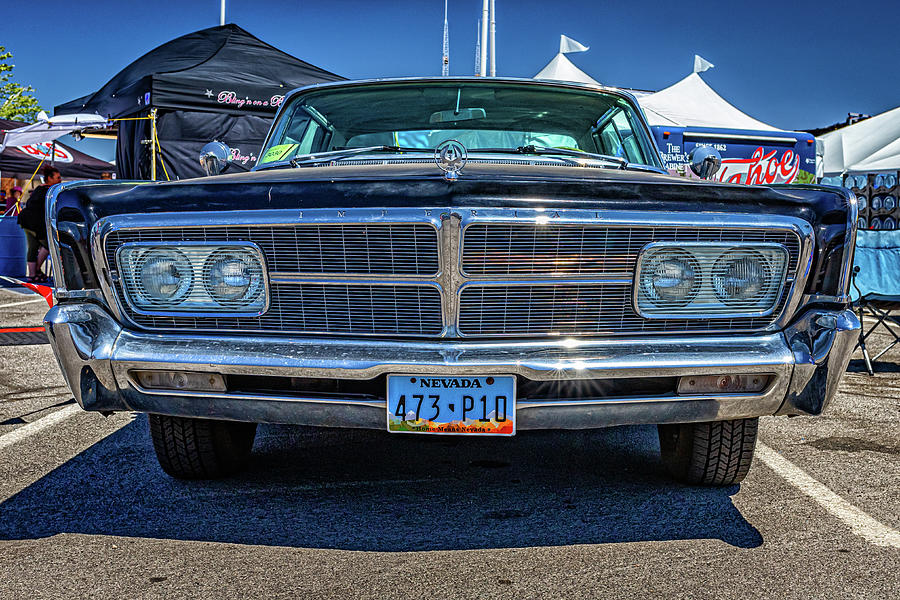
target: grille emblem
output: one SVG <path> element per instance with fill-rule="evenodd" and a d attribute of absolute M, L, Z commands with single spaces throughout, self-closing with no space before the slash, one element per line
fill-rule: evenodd
<path fill-rule="evenodd" d="M 459 141 L 450 139 L 443 142 L 436 147 L 434 153 L 434 158 L 437 165 L 445 174 L 446 179 L 452 181 L 457 179 L 460 172 L 465 166 L 467 162 L 467 150 Z"/>

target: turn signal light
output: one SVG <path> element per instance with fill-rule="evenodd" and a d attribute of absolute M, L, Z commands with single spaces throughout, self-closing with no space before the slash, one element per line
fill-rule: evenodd
<path fill-rule="evenodd" d="M 223 392 L 227 390 L 224 379 L 221 374 L 214 373 L 154 370 L 139 370 L 132 373 L 143 388 L 178 391 L 212 391 Z"/>
<path fill-rule="evenodd" d="M 680 378 L 677 389 L 679 395 L 702 395 L 720 393 L 745 393 L 762 391 L 769 383 L 771 376 L 766 374 L 734 374 L 730 375 L 686 376 Z"/>

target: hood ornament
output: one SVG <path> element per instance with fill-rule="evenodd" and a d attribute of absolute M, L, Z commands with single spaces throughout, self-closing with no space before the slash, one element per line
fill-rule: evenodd
<path fill-rule="evenodd" d="M 464 145 L 456 140 L 451 139 L 443 142 L 436 147 L 434 153 L 434 158 L 437 165 L 445 174 L 445 178 L 449 181 L 455 181 L 467 162 L 467 151 Z"/>

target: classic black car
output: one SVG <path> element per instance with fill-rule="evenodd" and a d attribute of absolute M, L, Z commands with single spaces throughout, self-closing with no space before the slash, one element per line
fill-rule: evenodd
<path fill-rule="evenodd" d="M 856 198 L 846 189 L 811 185 L 747 187 L 667 175 L 635 98 L 614 88 L 512 79 L 437 78 L 324 84 L 291 92 L 280 109 L 254 171 L 166 183 L 90 182 L 58 186 L 49 194 L 48 213 L 58 303 L 45 318 L 51 342 L 76 399 L 86 411 L 145 411 L 162 469 L 175 477 L 204 478 L 228 474 L 246 462 L 258 423 L 283 423 L 432 435 L 511 435 L 524 430 L 597 428 L 623 424 L 658 424 L 662 458 L 675 478 L 695 484 L 726 485 L 741 481 L 750 467 L 760 415 L 819 415 L 835 393 L 859 328 L 846 295 L 856 223 Z M 215 174 L 228 164 L 228 148 L 213 143 L 200 160 Z M 697 174 L 709 177 L 716 167 L 716 152 L 701 148 L 695 157 Z"/>

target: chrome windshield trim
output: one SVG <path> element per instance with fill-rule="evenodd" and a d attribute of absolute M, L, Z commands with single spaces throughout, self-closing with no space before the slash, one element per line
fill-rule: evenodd
<path fill-rule="evenodd" d="M 639 121 L 650 147 L 656 151 L 655 155 L 646 157 L 649 161 L 656 160 L 656 164 L 647 163 L 646 167 L 653 167 L 665 173 L 656 142 L 645 115 L 637 99 L 630 93 L 622 89 L 598 84 L 510 77 L 495 77 L 487 78 L 471 76 L 451 76 L 447 77 L 415 77 L 377 78 L 361 80 L 324 82 L 297 88 L 286 94 L 275 115 L 261 147 L 263 149 L 268 148 L 271 138 L 285 112 L 297 96 L 317 91 L 332 89 L 410 83 L 429 84 L 475 83 L 488 86 L 492 81 L 501 84 L 514 84 L 579 91 L 591 91 L 604 93 L 620 98 L 629 104 L 632 109 L 641 116 Z M 270 163 L 254 166 L 252 170 L 263 170 L 268 168 L 284 166 L 288 161 L 280 161 L 280 164 Z"/>

